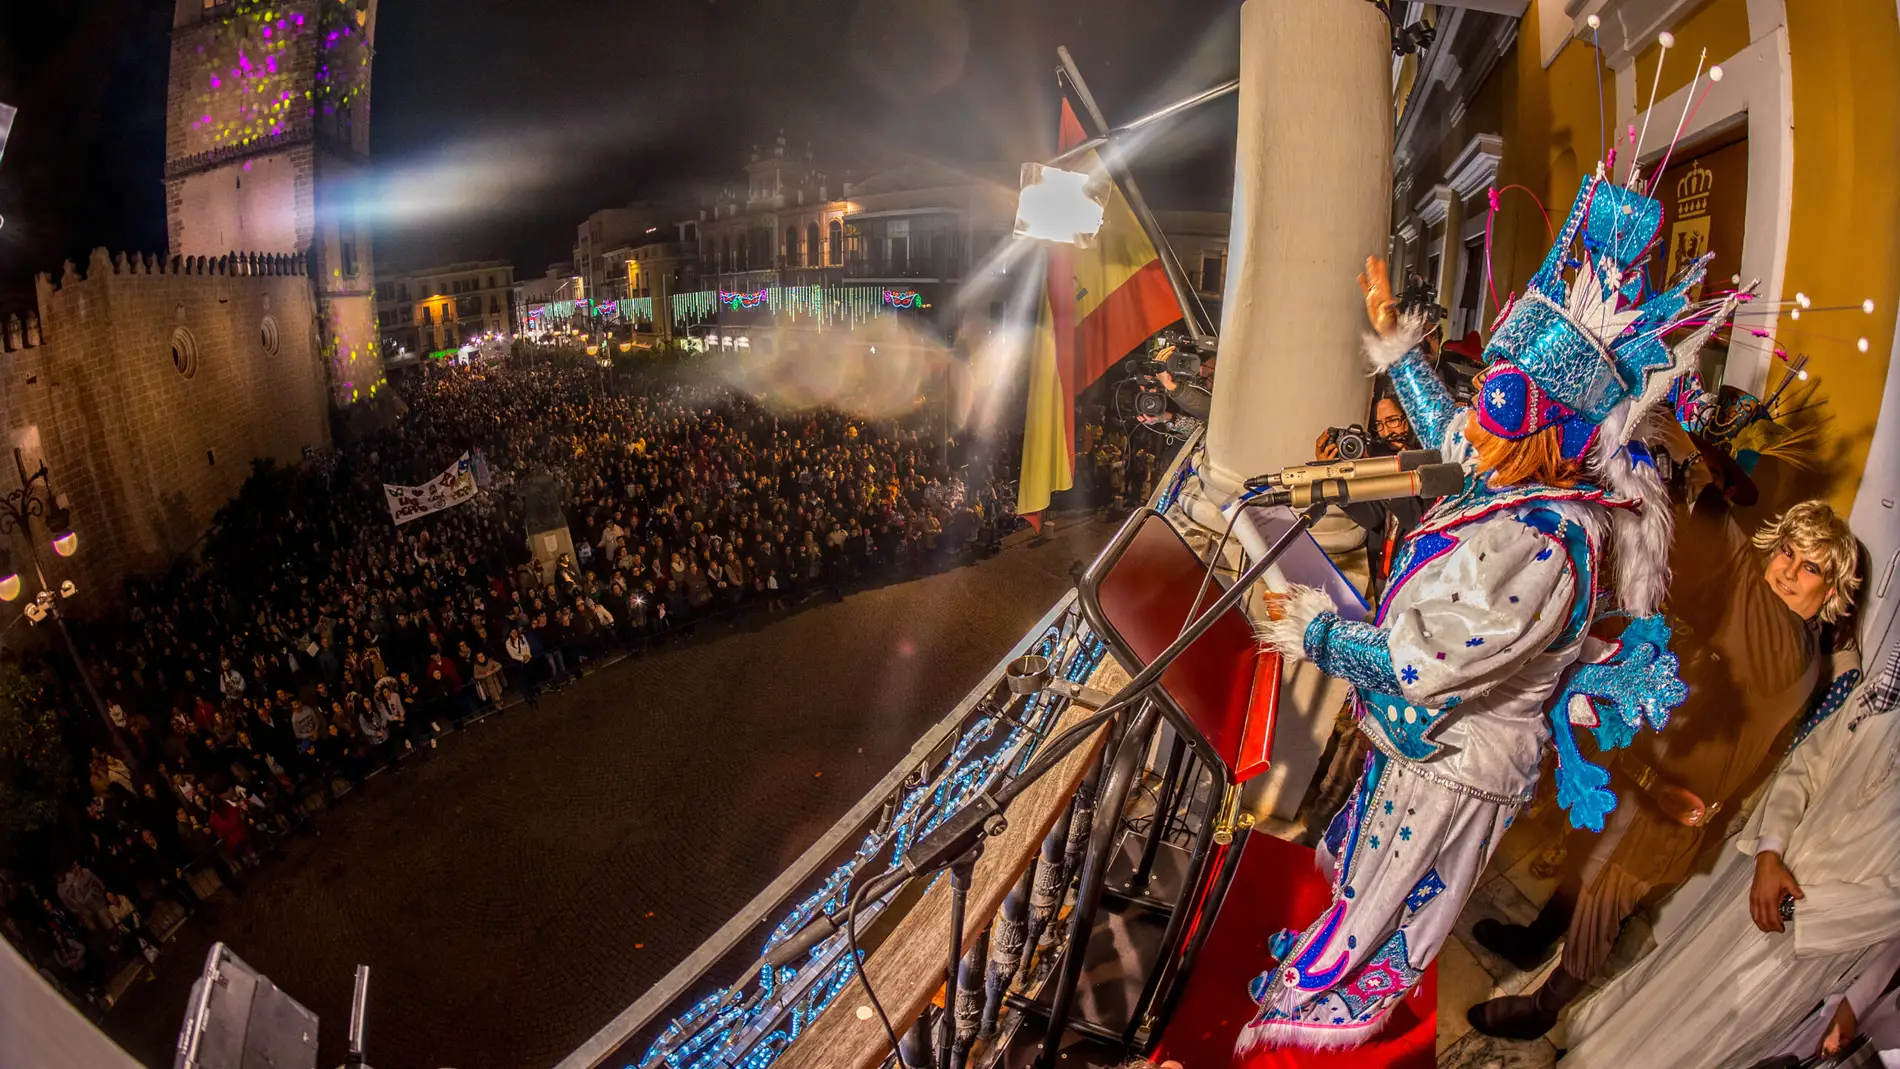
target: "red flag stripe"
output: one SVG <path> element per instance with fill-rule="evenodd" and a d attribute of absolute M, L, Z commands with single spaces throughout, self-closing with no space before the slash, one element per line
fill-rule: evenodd
<path fill-rule="evenodd" d="M 1146 264 L 1131 276 L 1079 324 L 1079 339 L 1077 347 L 1077 390 L 1085 388 L 1160 330 L 1182 318 L 1182 311 L 1159 259 Z"/>

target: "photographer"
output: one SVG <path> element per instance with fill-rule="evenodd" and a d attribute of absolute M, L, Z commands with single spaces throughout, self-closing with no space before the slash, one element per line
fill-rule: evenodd
<path fill-rule="evenodd" d="M 1156 340 L 1153 356 L 1128 360 L 1129 382 L 1136 383 L 1135 411 L 1139 422 L 1166 433 L 1182 433 L 1188 430 L 1167 417 L 1170 405 L 1194 420 L 1206 423 L 1211 409 L 1211 384 L 1214 371 L 1214 353 L 1201 353 L 1189 342 L 1171 333 L 1165 333 Z"/>
<path fill-rule="evenodd" d="M 1201 373 L 1192 380 L 1179 383 L 1169 371 L 1163 371 L 1156 375 L 1156 380 L 1167 394 L 1171 404 L 1189 416 L 1206 422 L 1211 408 L 1211 385 L 1213 362 L 1212 358 L 1202 361 Z"/>
<path fill-rule="evenodd" d="M 1376 604 L 1383 592 L 1393 555 L 1401 541 L 1417 524 L 1434 499 L 1416 497 L 1347 504 L 1341 510 L 1368 533 L 1366 544 L 1369 575 L 1366 594 L 1369 601 Z M 1316 460 L 1333 461 L 1341 459 L 1340 440 L 1356 434 L 1364 439 L 1362 456 L 1394 455 L 1405 450 L 1421 448 L 1412 427 L 1396 397 L 1391 394 L 1389 384 L 1382 376 L 1377 385 L 1369 424 L 1371 435 L 1357 425 L 1345 428 L 1327 428 L 1315 442 Z"/>

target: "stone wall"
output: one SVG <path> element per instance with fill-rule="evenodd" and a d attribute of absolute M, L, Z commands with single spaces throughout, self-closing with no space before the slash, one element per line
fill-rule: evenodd
<path fill-rule="evenodd" d="M 82 551 L 60 568 L 111 597 L 123 572 L 157 569 L 193 546 L 248 476 L 255 457 L 294 465 L 307 447 L 324 447 L 329 441 L 328 403 L 306 261 L 302 256 L 246 254 L 169 259 L 114 256 L 97 249 L 83 277 L 69 261 L 57 285 L 44 273 L 37 278 L 39 333 L 5 326 L 4 420 L 11 444 L 22 449 L 30 471 L 42 457 L 51 469 L 52 489 L 67 496 Z"/>

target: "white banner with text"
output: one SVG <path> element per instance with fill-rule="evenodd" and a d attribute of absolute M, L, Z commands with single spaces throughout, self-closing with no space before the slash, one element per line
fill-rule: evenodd
<path fill-rule="evenodd" d="M 414 486 L 384 484 L 385 495 L 394 523 L 398 525 L 466 502 L 475 496 L 478 489 L 470 456 L 465 452 L 453 465 L 425 484 Z"/>

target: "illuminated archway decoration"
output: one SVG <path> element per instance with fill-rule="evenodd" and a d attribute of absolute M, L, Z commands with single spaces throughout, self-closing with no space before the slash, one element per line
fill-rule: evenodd
<path fill-rule="evenodd" d="M 755 309 L 766 305 L 768 301 L 768 290 L 761 290 L 750 293 L 719 290 L 718 302 L 729 310 L 746 309 Z"/>

